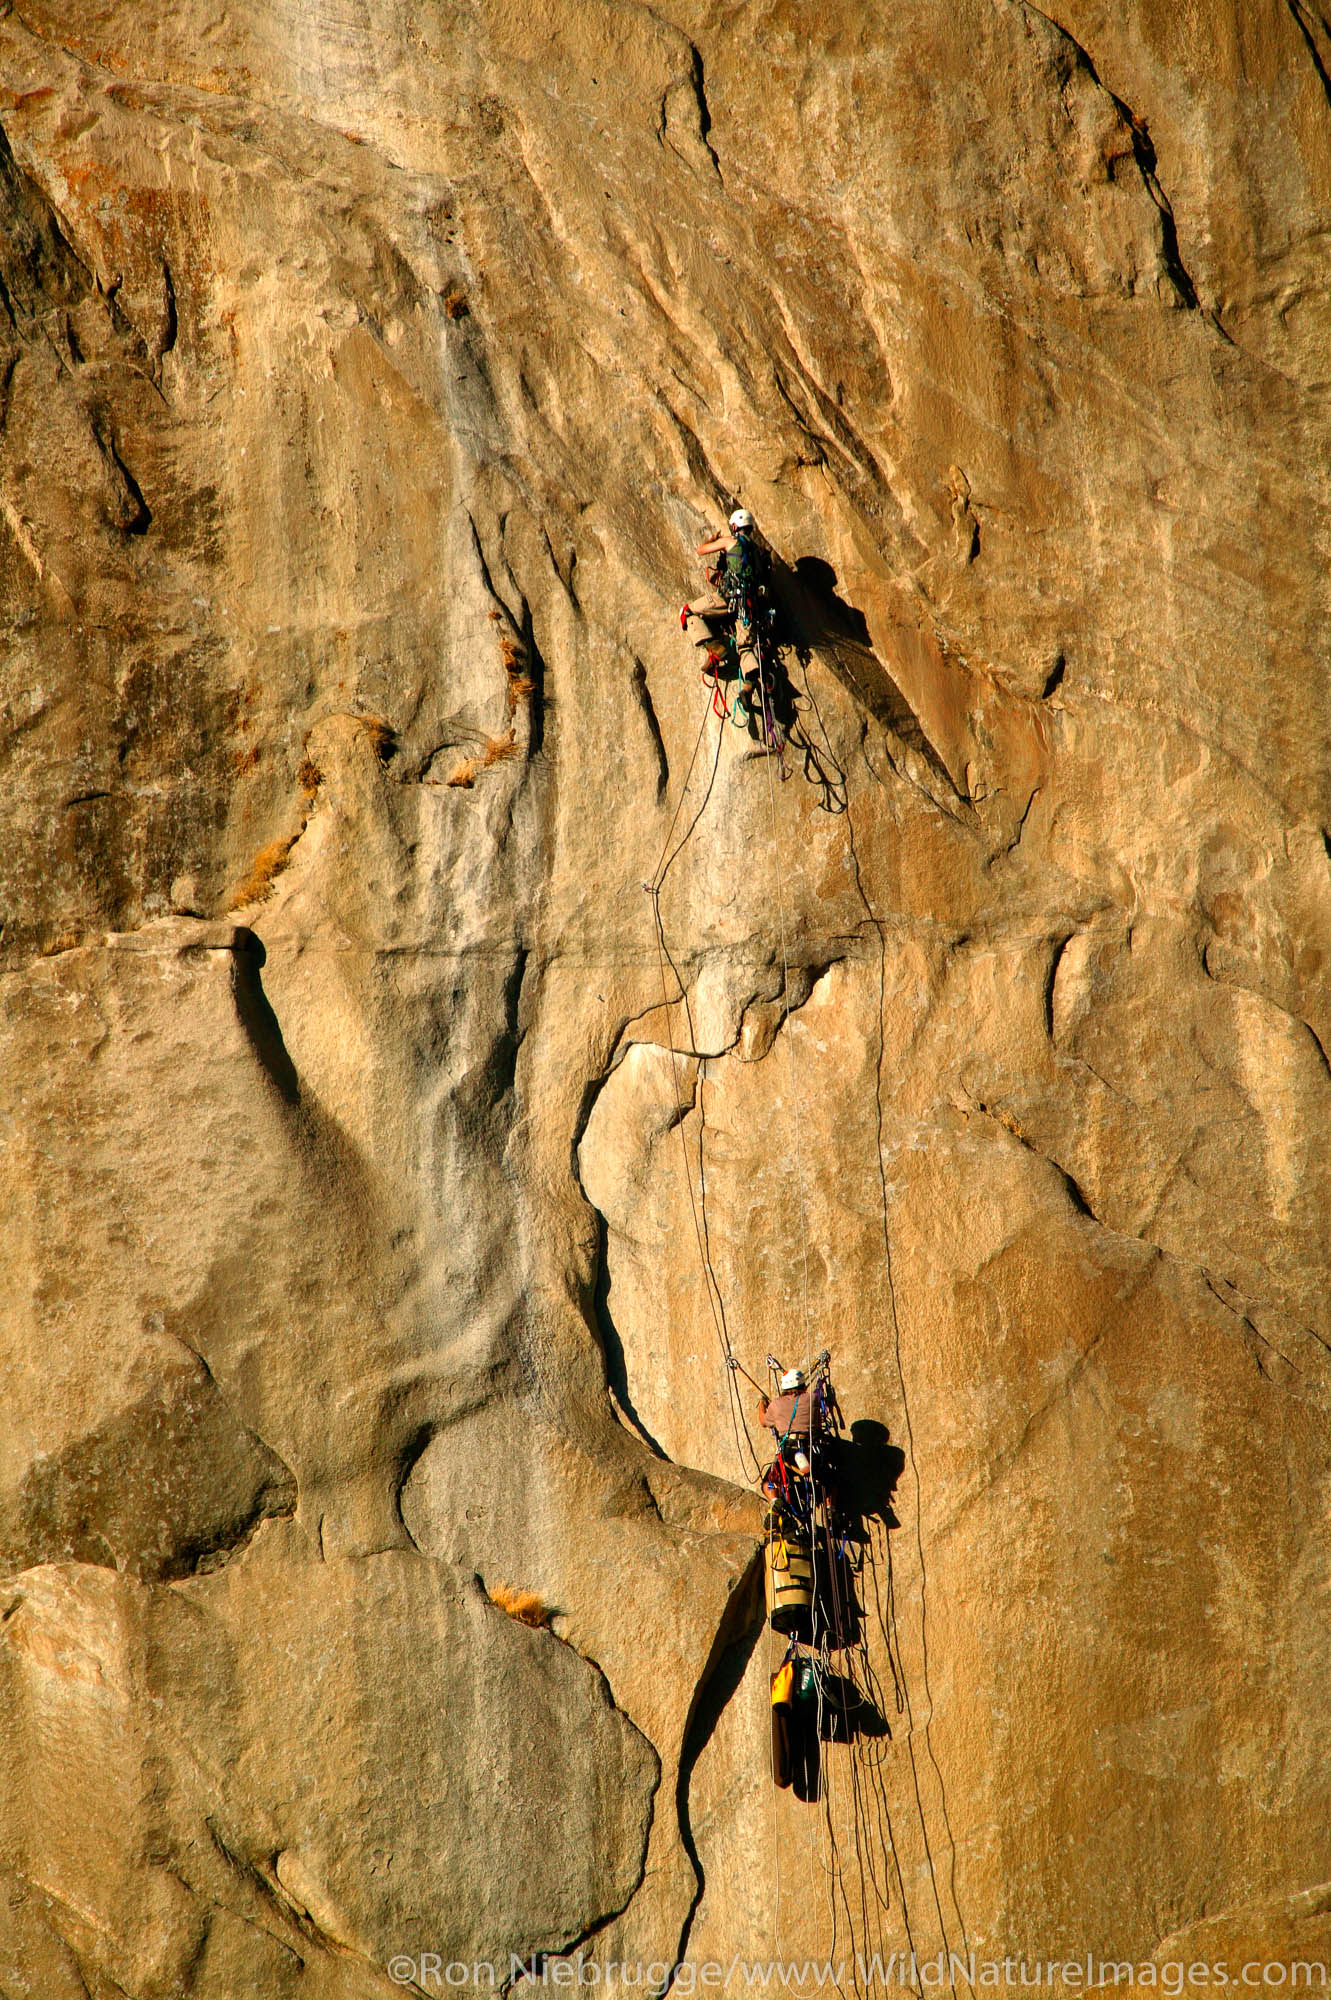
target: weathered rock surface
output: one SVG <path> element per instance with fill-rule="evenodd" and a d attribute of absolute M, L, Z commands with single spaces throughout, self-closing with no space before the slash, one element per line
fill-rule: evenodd
<path fill-rule="evenodd" d="M 1331 1866 L 1328 1181 L 1331 912 L 1325 464 L 1331 384 L 1331 28 L 1301 0 L 1194 9 L 1147 0 L 906 0 L 894 8 L 605 4 L 174 7 L 22 0 L 0 14 L 0 963 L 6 1406 L 0 1455 L 5 1802 L 0 1986 L 45 1995 L 381 1995 L 395 1953 L 476 1961 L 582 1945 L 603 1963 L 971 1947 L 982 1957 L 1316 1957 Z M 828 1755 L 828 1815 L 771 1792 L 755 1499 L 717 1327 L 748 1371 L 831 1344 L 847 1417 L 887 1426 L 900 1462 L 867 1591 L 888 1739 Z M 674 613 L 696 580 L 693 544 L 738 499 L 757 512 L 808 657 L 792 663 L 804 747 L 786 784 L 745 733 L 712 722 Z M 476 1582 L 536 1592 L 551 1629 L 507 1620 Z"/>
<path fill-rule="evenodd" d="M 395 1550 L 359 1561 L 317 1561 L 294 1530 L 275 1547 L 270 1531 L 248 1560 L 179 1590 L 138 1587 L 97 1568 L 48 1566 L 17 1578 L 8 1611 L 6 1735 L 22 1758 L 32 1786 L 6 1825 L 6 1844 L 29 1884 L 83 1920 L 83 1942 L 97 1971 L 129 1990 L 173 1980 L 209 1991 L 257 1989 L 300 1990 L 302 1946 L 311 1942 L 360 1959 L 365 1991 L 386 1985 L 367 1971 L 424 1936 L 453 1960 L 464 1954 L 504 1961 L 515 1939 L 526 1953 L 555 1947 L 628 1899 L 639 1879 L 659 1765 L 645 1740 L 610 1702 L 602 1679 L 566 1645 L 519 1625 L 441 1567 Z M 401 1672 L 403 1634 L 447 1664 L 446 1676 Z M 86 1908 L 90 1876 L 113 1888 L 112 1934 Z M 237 1911 L 251 1930 L 249 1953 L 239 1953 Z M 61 1759 L 74 1759 L 81 1778 L 69 1791 Z"/>

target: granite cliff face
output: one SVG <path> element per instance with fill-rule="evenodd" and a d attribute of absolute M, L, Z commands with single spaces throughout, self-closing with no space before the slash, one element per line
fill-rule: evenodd
<path fill-rule="evenodd" d="M 0 14 L 0 552 L 5 1250 L 0 1988 L 44 1998 L 385 1995 L 394 1953 L 496 1962 L 576 1945 L 603 1964 L 903 1948 L 1119 1959 L 1331 1956 L 1328 1257 L 1331 988 L 1325 462 L 1331 437 L 1331 27 L 1305 2 L 906 0 L 890 9 L 708 1 L 132 7 L 127 0 L 17 0 Z M 828 1814 L 771 1791 L 758 1506 L 737 1449 L 715 1318 L 746 1368 L 830 1344 L 846 1416 L 887 1426 L 896 1455 L 876 1657 L 891 1734 L 876 1749 L 871 1866 L 890 1907 L 858 1903 L 856 1766 L 830 1750 Z M 804 647 L 793 776 L 713 719 L 676 619 L 701 531 L 738 499 L 757 513 Z M 499 1584 L 537 1593 L 553 1620 L 529 1630 L 491 1602 Z"/>

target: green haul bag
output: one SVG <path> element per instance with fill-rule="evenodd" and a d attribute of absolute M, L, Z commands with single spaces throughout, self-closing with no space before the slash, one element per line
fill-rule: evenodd
<path fill-rule="evenodd" d="M 811 1543 L 789 1536 L 777 1536 L 769 1540 L 766 1547 L 766 1601 L 770 1624 L 775 1631 L 787 1636 L 797 1636 L 810 1630 L 813 1599 L 813 1561 Z"/>

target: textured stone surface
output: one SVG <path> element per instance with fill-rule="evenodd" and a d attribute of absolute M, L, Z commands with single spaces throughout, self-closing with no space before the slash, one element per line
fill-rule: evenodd
<path fill-rule="evenodd" d="M 601 1678 L 568 1648 L 505 1617 L 474 1584 L 462 1591 L 441 1568 L 395 1550 L 358 1561 L 315 1561 L 296 1530 L 261 1539 L 251 1559 L 177 1591 L 126 1584 L 100 1568 L 49 1566 L 17 1578 L 8 1613 L 6 1736 L 24 1782 L 4 1833 L 28 1881 L 60 1906 L 81 1913 L 93 1965 L 131 1991 L 168 1977 L 208 1992 L 232 1990 L 211 1960 L 233 1956 L 219 1912 L 239 1910 L 256 1929 L 250 1975 L 295 1988 L 301 1942 L 359 1958 L 364 1991 L 380 1988 L 371 1971 L 426 1936 L 450 1959 L 505 1961 L 510 1943 L 525 1953 L 560 1945 L 632 1894 L 640 1874 L 658 1767 L 650 1747 L 610 1701 Z M 107 1928 L 85 1907 L 91 1878 L 111 1893 Z M 404 1638 L 429 1649 L 446 1671 L 426 1672 Z M 81 1772 L 77 1788 L 66 1787 L 65 1759 Z"/>
<path fill-rule="evenodd" d="M 893 8 L 613 4 L 172 7 L 23 0 L 0 14 L 0 1099 L 6 1233 L 0 1512 L 6 1765 L 0 1984 L 47 1995 L 378 1995 L 393 1951 L 507 1956 L 582 1939 L 603 1960 L 824 1954 L 855 1940 L 1043 1956 L 1287 1955 L 1325 1932 L 1331 1667 L 1327 1626 L 1328 800 L 1326 627 L 1331 31 L 1310 5 L 905 0 Z M 745 1369 L 831 1344 L 846 1415 L 887 1426 L 900 1458 L 871 1643 L 892 1733 L 856 1762 L 833 1750 L 827 1819 L 769 1786 L 757 1523 L 716 1331 L 721 1315 Z M 677 621 L 700 532 L 738 499 L 758 514 L 808 658 L 792 665 L 813 762 L 784 781 L 744 734 L 712 723 Z M 489 1605 L 475 1581 L 538 1593 L 552 1629 L 530 1633 Z M 867 1809 L 887 1913 L 865 1919 L 852 1859 Z"/>

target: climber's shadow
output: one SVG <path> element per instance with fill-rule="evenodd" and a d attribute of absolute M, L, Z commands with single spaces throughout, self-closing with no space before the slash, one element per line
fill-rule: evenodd
<path fill-rule="evenodd" d="M 827 1434 L 819 1444 L 818 1459 L 833 1499 L 829 1528 L 817 1536 L 815 1562 L 816 1583 L 810 1638 L 820 1651 L 853 1650 L 860 1644 L 864 1630 L 863 1582 L 866 1563 L 870 1560 L 870 1523 L 877 1520 L 889 1534 L 900 1525 L 891 1504 L 906 1461 L 902 1450 L 891 1443 L 887 1427 L 869 1418 L 854 1421 L 849 1435 Z M 845 1743 L 891 1735 L 888 1720 L 867 1693 L 850 1676 L 823 1671 L 818 1725 L 823 1741 Z"/>
<path fill-rule="evenodd" d="M 835 1480 L 839 1507 L 853 1539 L 862 1542 L 868 1539 L 866 1522 L 877 1518 L 889 1532 L 899 1525 L 891 1504 L 906 1460 L 903 1451 L 891 1443 L 888 1427 L 872 1419 L 857 1419 L 851 1425 L 849 1437 L 839 1435 L 826 1440 L 830 1470 Z"/>
<path fill-rule="evenodd" d="M 837 575 L 832 565 L 819 556 L 801 556 L 791 568 L 780 565 L 786 587 L 785 594 L 796 611 L 805 644 L 827 643 L 841 638 L 868 647 L 871 643 L 866 617 L 839 594 Z"/>
<path fill-rule="evenodd" d="M 773 555 L 772 592 L 776 659 L 779 665 L 779 725 L 784 740 L 802 761 L 804 777 L 821 791 L 823 809 L 833 813 L 845 812 L 848 802 L 847 777 L 833 749 L 808 679 L 815 648 L 820 648 L 842 678 L 841 654 L 873 659 L 866 617 L 839 594 L 835 569 L 821 557 L 802 556 L 791 566 Z M 797 690 L 784 663 L 789 658 L 798 663 L 804 685 Z"/>
<path fill-rule="evenodd" d="M 873 1702 L 862 1692 L 848 1676 L 828 1671 L 821 1679 L 820 1735 L 823 1742 L 850 1743 L 863 1739 L 878 1739 L 892 1734 L 887 1719 Z"/>
<path fill-rule="evenodd" d="M 875 717 L 925 763 L 948 792 L 956 796 L 955 785 L 904 694 L 876 652 L 866 616 L 841 593 L 833 566 L 819 556 L 800 556 L 792 565 L 773 559 L 773 589 L 783 640 L 806 674 L 814 649 L 859 707 Z M 806 775 L 824 787 L 824 805 L 831 811 L 845 810 L 845 780 L 825 740 L 815 747 L 802 717 L 791 740 L 813 751 L 813 767 L 806 761 Z"/>

